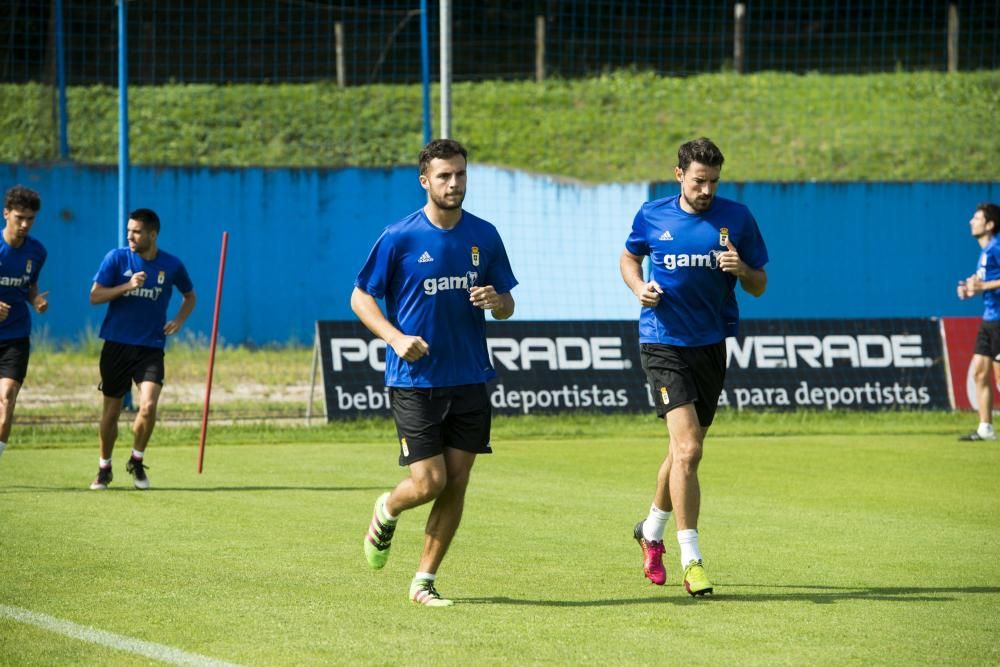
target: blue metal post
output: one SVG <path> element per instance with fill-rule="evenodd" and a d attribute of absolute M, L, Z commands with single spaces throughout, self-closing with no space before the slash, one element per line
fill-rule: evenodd
<path fill-rule="evenodd" d="M 430 83 L 429 45 L 428 22 L 428 5 L 427 0 L 422 0 L 420 5 L 421 11 L 420 27 L 421 33 L 421 63 L 423 98 L 423 119 L 424 141 L 425 145 L 431 141 L 432 135 L 431 116 Z"/>
<path fill-rule="evenodd" d="M 127 101 L 127 47 L 126 34 L 127 30 L 126 9 L 127 0 L 118 0 L 118 76 L 119 98 L 119 162 L 118 166 L 119 182 L 119 192 L 118 247 L 123 247 L 125 243 L 125 228 L 127 224 L 129 184 L 129 153 Z"/>
<path fill-rule="evenodd" d="M 61 161 L 69 158 L 67 103 L 64 43 L 63 0 L 56 0 L 55 6 L 56 10 L 56 54 L 59 128 L 59 153 Z"/>

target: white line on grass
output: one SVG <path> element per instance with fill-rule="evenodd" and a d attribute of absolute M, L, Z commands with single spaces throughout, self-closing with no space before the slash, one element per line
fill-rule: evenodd
<path fill-rule="evenodd" d="M 0 617 L 4 617 L 72 638 L 172 664 L 196 667 L 235 667 L 233 663 L 217 660 L 209 657 L 187 652 L 168 646 L 96 629 L 47 615 L 16 607 L 0 605 Z"/>

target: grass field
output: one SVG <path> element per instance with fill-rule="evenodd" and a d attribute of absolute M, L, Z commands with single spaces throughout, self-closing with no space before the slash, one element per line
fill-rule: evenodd
<path fill-rule="evenodd" d="M 390 423 L 375 421 L 308 429 L 255 426 L 213 426 L 203 475 L 196 474 L 197 430 L 177 427 L 158 430 L 148 456 L 153 490 L 133 490 L 118 452 L 115 484 L 105 493 L 86 490 L 97 464 L 93 428 L 25 427 L 0 462 L 0 665 L 149 664 L 124 638 L 153 642 L 175 663 L 212 665 L 209 659 L 256 665 L 361 664 L 998 664 L 1000 623 L 1000 445 L 955 442 L 971 416 L 944 414 L 843 414 L 745 415 L 723 413 L 709 441 L 701 475 L 704 497 L 700 539 L 717 595 L 696 601 L 681 591 L 676 543 L 667 540 L 668 584 L 660 589 L 645 582 L 630 527 L 645 513 L 666 441 L 652 417 L 498 418 L 493 441 L 495 454 L 477 461 L 462 527 L 439 574 L 439 589 L 459 602 L 450 609 L 421 609 L 405 593 L 418 559 L 425 508 L 403 516 L 386 570 L 372 573 L 362 557 L 361 542 L 375 496 L 401 478 Z M 120 637 L 114 648 L 70 637 L 78 625 Z M 48 616 L 58 620 L 54 628 L 34 621 Z"/>

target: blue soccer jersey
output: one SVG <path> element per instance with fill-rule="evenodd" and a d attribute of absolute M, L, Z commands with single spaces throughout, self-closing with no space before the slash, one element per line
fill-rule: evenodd
<path fill-rule="evenodd" d="M 692 347 L 712 344 L 737 334 L 739 311 L 735 295 L 736 277 L 718 269 L 718 255 L 726 250 L 726 239 L 732 242 L 743 261 L 754 269 L 761 269 L 768 261 L 767 250 L 755 220 L 747 207 L 735 201 L 717 197 L 707 211 L 690 215 L 680 207 L 678 195 L 645 203 L 636 214 L 625 248 L 635 256 L 650 256 L 651 272 L 650 279 L 659 284 L 664 291 L 656 308 L 642 308 L 639 323 L 640 342 Z"/>
<path fill-rule="evenodd" d="M 358 288 L 378 299 L 384 298 L 388 320 L 404 334 L 423 337 L 429 347 L 429 354 L 412 363 L 400 359 L 390 345 L 386 348 L 385 386 L 431 388 L 481 383 L 495 377 L 485 339 L 485 312 L 469 302 L 470 287 L 492 285 L 498 294 L 508 293 L 517 285 L 501 238 L 493 225 L 465 211 L 457 225 L 448 231 L 434 226 L 421 209 L 385 229 L 373 248 L 355 283 Z"/>
<path fill-rule="evenodd" d="M 995 235 L 983 249 L 977 265 L 976 276 L 983 281 L 992 281 L 1000 279 L 1000 240 Z M 1000 289 L 983 291 L 984 307 L 983 321 L 995 321 L 1000 320 Z"/>
<path fill-rule="evenodd" d="M 31 330 L 31 318 L 28 297 L 30 287 L 37 284 L 41 270 L 47 257 L 47 252 L 41 243 L 30 236 L 26 237 L 20 247 L 11 247 L 0 234 L 0 301 L 10 305 L 8 316 L 0 322 L 0 340 L 11 340 L 29 337 Z"/>
<path fill-rule="evenodd" d="M 146 272 L 146 279 L 142 287 L 133 289 L 110 301 L 100 332 L 100 337 L 104 340 L 127 344 L 161 348 L 165 347 L 166 336 L 163 330 L 167 320 L 167 311 L 175 285 L 181 294 L 188 294 L 194 287 L 182 262 L 176 257 L 159 249 L 156 257 L 149 262 L 128 248 L 119 248 L 111 251 L 106 255 L 93 281 L 104 287 L 114 287 L 128 282 L 134 273 Z"/>

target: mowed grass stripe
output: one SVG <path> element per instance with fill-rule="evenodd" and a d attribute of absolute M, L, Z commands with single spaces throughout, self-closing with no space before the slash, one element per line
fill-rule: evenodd
<path fill-rule="evenodd" d="M 149 658 L 170 664 L 194 667 L 235 667 L 234 663 L 230 663 L 199 655 L 185 652 L 169 646 L 136 639 L 100 630 L 29 610 L 0 604 L 0 617 L 35 626 L 44 630 L 82 641 L 100 645 L 111 649 Z"/>
<path fill-rule="evenodd" d="M 1000 659 L 993 637 L 1000 618 L 1000 504 L 995 483 L 1000 447 L 959 445 L 951 434 L 899 433 L 848 435 L 803 433 L 741 436 L 725 426 L 708 444 L 702 468 L 702 545 L 717 595 L 696 601 L 682 592 L 676 543 L 667 537 L 668 585 L 658 588 L 645 582 L 631 528 L 648 507 L 657 466 L 666 448 L 665 436 L 640 417 L 617 425 L 613 435 L 558 437 L 518 439 L 515 424 L 504 424 L 494 439 L 495 453 L 476 462 L 463 525 L 440 572 L 439 589 L 460 603 L 448 610 L 428 610 L 409 603 L 405 595 L 420 552 L 426 507 L 403 516 L 386 570 L 371 572 L 360 549 L 374 498 L 402 477 L 393 440 L 322 442 L 328 432 L 235 429 L 216 433 L 246 442 L 210 449 L 204 475 L 195 474 L 196 446 L 150 447 L 152 491 L 136 492 L 123 469 L 107 494 L 85 490 L 97 464 L 92 438 L 55 449 L 11 449 L 0 463 L 0 603 L 245 664 L 496 664 L 635 663 L 650 642 L 693 664 L 990 664 Z M 872 418 L 843 419 L 845 431 Z"/>

